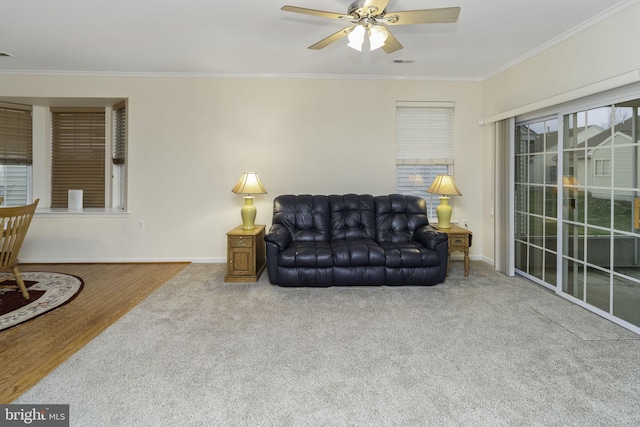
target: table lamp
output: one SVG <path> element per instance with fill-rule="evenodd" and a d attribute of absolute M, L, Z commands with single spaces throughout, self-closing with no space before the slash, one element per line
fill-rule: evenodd
<path fill-rule="evenodd" d="M 266 194 L 267 192 L 260 181 L 257 174 L 253 172 L 244 172 L 237 184 L 231 191 L 238 194 L 248 194 L 244 197 L 245 203 L 241 210 L 241 215 L 243 223 L 242 229 L 251 230 L 255 228 L 254 223 L 257 211 L 253 203 L 254 197 L 250 194 Z"/>
<path fill-rule="evenodd" d="M 440 203 L 436 210 L 438 221 L 438 228 L 451 228 L 450 223 L 452 212 L 452 208 L 449 203 L 450 195 L 462 195 L 457 188 L 451 176 L 449 175 L 438 175 L 434 180 L 430 187 L 425 191 L 435 194 L 440 194 Z"/>

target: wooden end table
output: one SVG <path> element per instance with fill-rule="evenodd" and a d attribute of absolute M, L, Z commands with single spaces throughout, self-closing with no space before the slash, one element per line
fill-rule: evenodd
<path fill-rule="evenodd" d="M 460 251 L 464 253 L 464 264 L 465 276 L 469 276 L 469 249 L 472 243 L 472 232 L 466 228 L 460 227 L 452 223 L 449 228 L 440 228 L 435 225 L 432 227 L 441 232 L 447 233 L 449 236 L 448 251 L 447 274 L 448 275 L 451 253 L 455 251 Z"/>
<path fill-rule="evenodd" d="M 266 265 L 266 245 L 264 240 L 265 232 L 265 225 L 255 225 L 255 228 L 251 230 L 244 230 L 240 225 L 227 233 L 228 252 L 227 265 L 227 274 L 224 279 L 225 282 L 256 282 L 264 270 Z"/>

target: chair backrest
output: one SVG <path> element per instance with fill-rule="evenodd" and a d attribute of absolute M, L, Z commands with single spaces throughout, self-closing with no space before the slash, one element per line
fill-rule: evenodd
<path fill-rule="evenodd" d="M 38 203 L 40 199 L 36 199 L 34 203 L 25 206 L 11 207 L 0 207 L 0 268 L 12 267 L 18 263 L 18 254 L 27 232 Z"/>

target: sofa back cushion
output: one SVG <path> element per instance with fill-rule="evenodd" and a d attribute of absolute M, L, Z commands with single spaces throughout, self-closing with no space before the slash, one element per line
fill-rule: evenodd
<path fill-rule="evenodd" d="M 274 203 L 273 224 L 282 224 L 290 233 L 293 241 L 300 242 L 308 242 L 329 241 L 331 228 L 329 202 L 327 195 L 282 195 L 275 198 Z"/>
<path fill-rule="evenodd" d="M 372 195 L 365 195 L 348 194 L 344 195 L 333 195 L 329 196 L 329 203 L 331 214 L 331 239 L 368 239 L 375 240 L 376 236 L 376 228 L 374 205 L 374 199 Z"/>
<path fill-rule="evenodd" d="M 425 200 L 416 196 L 411 196 L 396 194 L 385 196 L 376 196 L 374 200 L 376 220 L 376 240 L 379 242 L 407 242 L 413 240 L 415 230 L 423 226 L 428 225 L 428 221 L 426 213 L 426 204 Z"/>

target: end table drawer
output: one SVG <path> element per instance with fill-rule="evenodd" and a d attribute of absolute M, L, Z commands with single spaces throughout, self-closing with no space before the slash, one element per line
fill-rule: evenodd
<path fill-rule="evenodd" d="M 250 237 L 246 238 L 242 236 L 230 236 L 229 239 L 229 243 L 230 247 L 235 248 L 249 248 L 253 247 L 253 243 L 254 239 Z"/>
<path fill-rule="evenodd" d="M 451 234 L 449 237 L 450 246 L 453 247 L 463 247 L 463 248 L 468 246 L 468 235 L 464 234 Z"/>

